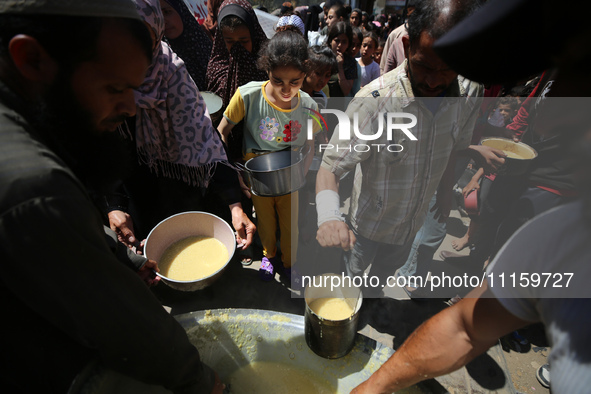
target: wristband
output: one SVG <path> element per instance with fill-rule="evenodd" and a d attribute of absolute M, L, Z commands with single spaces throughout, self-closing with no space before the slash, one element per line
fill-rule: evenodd
<path fill-rule="evenodd" d="M 317 223 L 318 227 L 322 224 L 328 221 L 336 220 L 344 222 L 344 218 L 340 210 L 340 197 L 338 193 L 332 190 L 321 190 L 316 196 L 316 206 L 318 219 Z"/>

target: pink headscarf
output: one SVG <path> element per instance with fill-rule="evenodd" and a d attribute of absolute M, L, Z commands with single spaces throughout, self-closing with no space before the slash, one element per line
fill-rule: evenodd
<path fill-rule="evenodd" d="M 207 186 L 213 174 L 217 162 L 227 162 L 227 158 L 218 134 L 214 129 L 206 110 L 205 103 L 195 83 L 191 78 L 183 62 L 162 39 L 164 34 L 164 21 L 158 0 L 134 0 L 139 14 L 154 32 L 158 44 L 154 48 L 153 59 L 143 83 L 135 92 L 135 97 L 137 108 L 135 137 L 138 156 L 157 175 L 161 174 L 166 177 L 178 179 L 192 185 Z"/>

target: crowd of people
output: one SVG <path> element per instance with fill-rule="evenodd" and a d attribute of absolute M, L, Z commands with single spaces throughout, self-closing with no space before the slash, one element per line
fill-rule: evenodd
<path fill-rule="evenodd" d="M 445 260 L 467 259 L 491 276 L 519 272 L 575 273 L 566 292 L 540 287 L 496 287 L 486 282 L 422 325 L 372 377 L 357 388 L 356 392 L 391 392 L 424 379 L 455 370 L 492 345 L 501 336 L 533 322 L 544 322 L 553 348 L 549 358 L 554 392 L 586 392 L 590 386 L 589 359 L 590 295 L 584 282 L 591 258 L 589 113 L 581 100 L 561 101 L 554 98 L 584 96 L 588 90 L 589 29 L 583 22 L 557 32 L 541 22 L 550 19 L 547 8 L 532 0 L 520 0 L 511 5 L 499 0 L 409 0 L 402 15 L 374 16 L 337 0 L 301 7 L 283 3 L 273 37 L 266 36 L 248 0 L 210 1 L 206 22 L 199 24 L 183 0 L 24 0 L 1 0 L 0 5 L 0 247 L 3 272 L 0 288 L 8 316 L 2 327 L 4 368 L 1 381 L 9 392 L 65 392 L 84 367 L 98 361 L 107 368 L 178 393 L 221 393 L 225 387 L 215 372 L 205 365 L 179 324 L 162 307 L 149 288 L 159 282 L 157 262 L 143 257 L 144 238 L 158 222 L 176 213 L 199 210 L 215 213 L 234 227 L 243 265 L 261 258 L 260 279 L 270 281 L 277 272 L 295 286 L 299 283 L 298 256 L 300 207 L 298 191 L 273 197 L 255 195 L 236 166 L 261 155 L 286 150 L 305 152 L 304 170 L 307 174 L 315 157 L 322 161 L 316 174 L 315 195 L 318 245 L 343 249 L 342 271 L 353 277 L 368 273 L 383 278 L 394 275 L 417 279 L 444 239 L 455 187 L 467 199 L 475 192 L 479 204 L 466 235 L 452 244 L 455 250 L 470 248 L 469 257 L 445 253 Z M 506 172 L 507 153 L 479 143 L 490 136 L 525 142 L 538 153 L 528 169 L 517 176 Z M 355 131 L 345 140 L 341 129 L 309 122 L 310 114 L 329 108 L 338 98 Z M 412 133 L 399 128 L 375 135 L 388 114 L 413 114 Z M 522 31 L 523 46 L 497 48 L 494 41 Z M 202 95 L 205 90 L 219 96 L 223 108 L 211 114 Z M 376 146 L 401 146 L 397 152 L 350 148 L 370 140 Z M 426 296 L 411 280 L 405 289 L 412 299 Z M 364 298 L 382 298 L 382 289 L 365 287 Z M 341 211 L 344 198 L 351 199 L 348 214 Z M 342 191 L 347 179 L 351 180 L 350 190 Z M 549 48 L 531 42 L 552 43 Z"/>

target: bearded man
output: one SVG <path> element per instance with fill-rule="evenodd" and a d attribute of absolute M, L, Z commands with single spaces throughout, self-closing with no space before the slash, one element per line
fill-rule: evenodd
<path fill-rule="evenodd" d="M 86 183 L 101 183 L 119 175 L 114 169 L 122 165 L 114 132 L 124 119 L 135 114 L 134 89 L 142 83 L 151 58 L 152 41 L 132 2 L 121 0 L 43 1 L 37 0 L 3 1 L 0 6 L 0 262 L 3 273 L 0 282 L 0 295 L 5 303 L 0 337 L 4 369 L 0 377 L 4 391 L 14 393 L 65 393 L 85 365 L 98 365 L 147 383 L 164 386 L 176 393 L 222 392 L 223 387 L 212 371 L 200 361 L 198 352 L 189 341 L 184 330 L 162 307 L 136 271 L 150 284 L 153 280 L 147 275 L 156 264 L 141 257 L 128 255 L 124 246 L 106 238 L 100 212 L 95 207 L 85 188 Z M 117 260 L 116 251 L 127 258 L 128 267 Z"/>
<path fill-rule="evenodd" d="M 434 53 L 432 46 L 434 41 L 478 7 L 477 1 L 428 0 L 419 3 L 408 21 L 408 37 L 404 38 L 406 59 L 399 67 L 369 84 L 358 93 L 347 109 L 347 114 L 353 123 L 357 117 L 359 125 L 351 124 L 351 131 L 357 126 L 359 132 L 349 139 L 341 140 L 339 132 L 335 131 L 323 158 L 316 183 L 318 222 L 317 238 L 321 246 L 340 247 L 346 250 L 345 260 L 348 276 L 361 276 L 371 264 L 370 275 L 380 277 L 382 285 L 407 260 L 414 237 L 425 219 L 430 201 L 437 191 L 437 216 L 443 218 L 449 214 L 456 152 L 468 150 L 484 87 L 461 78 Z M 339 210 L 338 181 L 342 175 L 355 169 L 356 173 L 347 223 Z M 393 113 L 404 113 L 407 118 L 393 123 L 407 123 L 407 131 L 395 128 L 388 137 L 387 116 Z M 364 297 L 378 297 L 382 295 L 381 288 L 364 288 Z M 373 139 L 381 124 L 384 130 L 379 138 Z M 411 113 L 417 124 L 408 124 Z"/>

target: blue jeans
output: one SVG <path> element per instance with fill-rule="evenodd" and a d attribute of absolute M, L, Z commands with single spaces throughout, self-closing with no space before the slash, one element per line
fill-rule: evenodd
<path fill-rule="evenodd" d="M 421 276 L 426 279 L 427 271 L 427 264 L 432 262 L 433 256 L 440 246 L 445 238 L 446 234 L 446 222 L 440 223 L 435 218 L 435 213 L 430 210 L 435 206 L 436 200 L 436 193 L 431 200 L 429 206 L 429 210 L 424 223 L 417 233 L 412 244 L 406 263 L 399 270 L 398 275 L 407 277 L 414 276 Z"/>
<path fill-rule="evenodd" d="M 362 277 L 367 268 L 371 265 L 370 271 L 368 273 L 369 277 L 374 276 L 378 277 L 381 285 L 385 285 L 387 280 L 388 276 L 393 276 L 398 268 L 402 266 L 410 250 L 412 243 L 410 242 L 404 245 L 394 245 L 373 241 L 359 235 L 355 235 L 357 239 L 353 249 L 343 254 L 347 275 L 352 278 L 357 276 Z M 378 297 L 382 295 L 381 291 L 381 287 L 377 288 L 365 288 L 369 291 L 364 291 L 364 297 Z"/>

